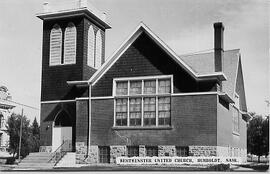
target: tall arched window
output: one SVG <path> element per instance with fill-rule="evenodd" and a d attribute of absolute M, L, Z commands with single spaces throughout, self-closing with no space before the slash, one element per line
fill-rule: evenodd
<path fill-rule="evenodd" d="M 57 25 L 54 25 L 51 31 L 50 36 L 50 56 L 49 65 L 57 65 L 61 64 L 62 48 L 62 32 L 60 26 L 56 24 Z"/>
<path fill-rule="evenodd" d="M 100 30 L 98 30 L 96 34 L 96 45 L 95 50 L 96 48 L 95 52 L 96 50 L 95 59 L 95 67 L 98 68 L 101 66 L 102 50 L 102 39 Z"/>
<path fill-rule="evenodd" d="M 95 42 L 95 37 L 94 30 L 92 26 L 92 24 L 89 28 L 88 33 L 88 59 L 87 64 L 92 67 L 96 67 L 95 66 L 94 62 L 95 63 L 94 57 L 95 51 L 94 53 L 95 44 L 94 46 Z"/>
<path fill-rule="evenodd" d="M 72 64 L 76 63 L 76 28 L 74 24 L 73 23 L 69 23 L 65 30 L 64 48 L 64 64 Z"/>

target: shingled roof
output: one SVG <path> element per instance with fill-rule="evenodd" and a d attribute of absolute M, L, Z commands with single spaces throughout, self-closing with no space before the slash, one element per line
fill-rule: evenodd
<path fill-rule="evenodd" d="M 230 97 L 234 97 L 233 96 L 237 74 L 237 68 L 240 56 L 240 50 L 238 49 L 233 49 L 235 50 L 230 50 L 224 51 L 223 72 L 227 78 L 227 80 L 223 82 L 223 91 L 227 93 Z M 179 58 L 181 59 L 197 73 L 200 74 L 206 74 L 213 73 L 214 71 L 214 52 L 208 52 L 210 53 L 206 53 L 187 55 L 180 55 Z"/>

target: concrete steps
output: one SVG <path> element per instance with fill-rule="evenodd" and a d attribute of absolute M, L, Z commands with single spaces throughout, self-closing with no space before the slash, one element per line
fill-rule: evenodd
<path fill-rule="evenodd" d="M 67 152 L 62 158 L 56 165 L 56 167 L 74 167 L 76 164 L 76 153 L 74 152 Z"/>
<path fill-rule="evenodd" d="M 14 169 L 15 170 L 26 170 L 30 169 L 31 170 L 48 169 L 52 169 L 54 167 L 55 163 L 53 162 L 49 162 L 49 161 L 51 157 L 51 153 L 41 152 L 37 152 L 39 153 L 31 153 L 20 162 Z"/>

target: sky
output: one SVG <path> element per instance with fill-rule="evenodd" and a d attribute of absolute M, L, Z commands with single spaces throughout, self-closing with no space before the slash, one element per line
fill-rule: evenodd
<path fill-rule="evenodd" d="M 112 54 L 133 31 L 141 20 L 170 47 L 179 55 L 196 52 L 202 50 L 213 49 L 213 23 L 218 21 L 223 22 L 225 27 L 224 36 L 224 44 L 225 50 L 239 48 L 241 54 L 248 111 L 264 115 L 268 113 L 267 106 L 265 100 L 269 100 L 270 77 L 269 44 L 269 2 L 265 0 L 256 0 L 252 1 L 248 0 L 176 0 L 87 0 L 94 6 L 101 11 L 107 13 L 107 21 L 113 28 L 106 31 L 106 46 L 105 57 L 109 58 Z M 9 89 L 14 101 L 29 105 L 39 109 L 40 107 L 41 72 L 42 34 L 42 21 L 35 16 L 42 11 L 43 0 L 0 0 L 0 85 L 4 85 Z M 24 112 L 31 121 L 35 116 L 39 121 L 39 110 L 36 110 L 24 107 Z M 74 0 L 58 0 L 57 3 L 63 4 Z M 21 107 L 15 107 L 14 112 L 21 113 Z M 56 2 L 52 0 L 47 0 L 48 4 Z"/>

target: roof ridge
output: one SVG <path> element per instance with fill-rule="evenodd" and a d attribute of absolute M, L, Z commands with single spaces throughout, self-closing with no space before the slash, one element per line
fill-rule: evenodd
<path fill-rule="evenodd" d="M 190 53 L 178 55 L 178 57 L 186 57 L 196 55 L 200 55 L 214 53 L 214 51 L 208 51 L 210 52 L 199 53 L 193 52 L 195 53 Z M 238 51 L 236 50 L 240 51 L 240 48 L 238 48 L 234 49 L 224 50 L 224 52 L 234 51 Z M 213 50 L 211 49 L 210 49 L 208 50 Z"/>

